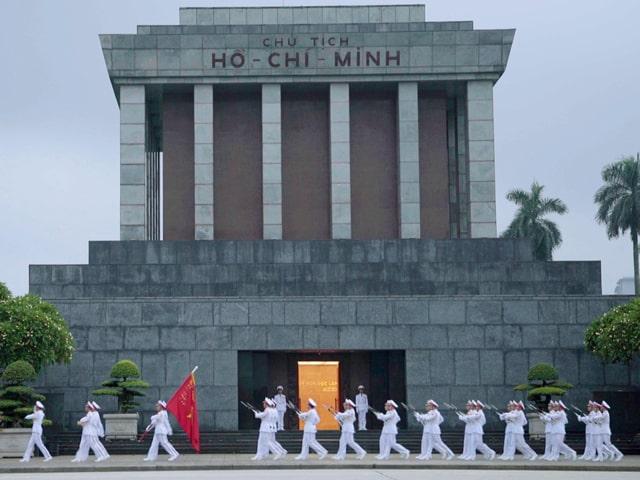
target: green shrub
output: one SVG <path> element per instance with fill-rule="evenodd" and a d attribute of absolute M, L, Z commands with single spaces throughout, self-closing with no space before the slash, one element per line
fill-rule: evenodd
<path fill-rule="evenodd" d="M 119 360 L 112 368 L 110 374 L 111 379 L 102 382 L 102 388 L 93 391 L 93 395 L 103 395 L 116 397 L 118 402 L 118 409 L 120 413 L 126 413 L 134 409 L 139 405 L 135 400 L 135 397 L 146 395 L 141 391 L 149 387 L 148 383 L 139 378 L 141 375 L 138 367 L 132 360 Z"/>
<path fill-rule="evenodd" d="M 569 389 L 574 388 L 572 384 L 559 380 L 559 375 L 557 369 L 552 365 L 545 363 L 541 363 L 533 366 L 529 371 L 527 377 L 528 383 L 520 384 L 514 387 L 515 391 L 527 392 L 527 398 L 536 403 L 538 408 L 544 408 L 549 402 L 552 396 L 563 396 Z"/>
<path fill-rule="evenodd" d="M 25 415 L 30 414 L 33 410 L 33 406 L 37 400 L 44 401 L 46 397 L 35 392 L 33 388 L 23 384 L 36 378 L 36 373 L 33 367 L 26 361 L 19 360 L 8 365 L 5 369 L 0 377 L 2 381 L 3 387 L 0 391 L 0 426 L 13 428 L 30 426 L 31 422 L 24 419 Z M 52 422 L 46 421 L 45 426 Z"/>
<path fill-rule="evenodd" d="M 67 363 L 71 360 L 74 349 L 74 340 L 65 321 L 54 306 L 33 295 L 28 295 L 13 297 L 3 284 L 0 284 L 0 370 L 16 360 L 25 360 L 38 372 L 45 366 L 56 363 Z"/>
<path fill-rule="evenodd" d="M 613 308 L 591 323 L 585 334 L 585 348 L 607 363 L 630 363 L 636 355 L 640 354 L 640 299 L 634 299 L 630 303 Z"/>

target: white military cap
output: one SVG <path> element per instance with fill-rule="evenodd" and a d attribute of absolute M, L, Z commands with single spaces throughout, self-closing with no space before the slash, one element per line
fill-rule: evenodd
<path fill-rule="evenodd" d="M 592 406 L 594 405 L 594 402 L 591 400 L 589 400 L 587 404 L 587 405 Z"/>
<path fill-rule="evenodd" d="M 356 405 L 353 401 L 347 398 L 344 402 L 352 406 L 353 407 L 357 406 Z"/>
<path fill-rule="evenodd" d="M 435 408 L 439 408 L 439 406 L 437 402 L 432 399 L 431 399 L 426 402 L 428 404 L 429 404 L 433 405 Z"/>
<path fill-rule="evenodd" d="M 363 389 L 366 388 L 362 385 L 360 385 L 356 388 L 361 389 Z"/>
<path fill-rule="evenodd" d="M 44 405 L 39 401 L 36 401 L 35 404 L 36 407 L 40 409 L 44 409 Z"/>
<path fill-rule="evenodd" d="M 157 403 L 159 405 L 163 408 L 165 409 L 167 408 L 167 404 L 166 402 L 162 400 L 158 400 Z"/>
<path fill-rule="evenodd" d="M 277 388 L 277 390 L 283 390 L 283 386 L 282 385 L 278 385 Z"/>
<path fill-rule="evenodd" d="M 88 402 L 84 405 L 87 407 L 92 410 L 96 410 L 95 409 L 91 401 L 86 401 Z"/>
<path fill-rule="evenodd" d="M 466 404 L 469 405 L 473 405 L 473 402 L 475 401 L 471 400 L 467 400 Z"/>
<path fill-rule="evenodd" d="M 95 401 L 91 401 L 92 407 L 96 410 L 100 410 L 101 408 Z"/>
<path fill-rule="evenodd" d="M 480 401 L 478 400 L 477 399 L 476 404 L 482 408 L 484 408 L 484 404 Z"/>
<path fill-rule="evenodd" d="M 608 409 L 610 409 L 611 408 L 609 404 L 605 401 L 603 400 L 600 405 L 605 408 Z"/>
<path fill-rule="evenodd" d="M 558 405 L 559 405 L 564 409 L 566 409 L 566 405 L 560 400 L 558 401 Z"/>
<path fill-rule="evenodd" d="M 523 410 L 525 409 L 525 406 L 523 402 L 521 401 L 520 401 L 516 403 L 518 404 L 517 405 Z"/>
<path fill-rule="evenodd" d="M 317 405 L 317 403 L 311 398 L 308 399 L 308 404 L 312 406 L 312 407 L 316 407 Z"/>
<path fill-rule="evenodd" d="M 386 403 L 394 407 L 394 408 L 398 408 L 398 407 L 397 403 L 390 399 L 389 398 Z"/>
<path fill-rule="evenodd" d="M 275 402 L 271 399 L 265 396 L 264 401 L 267 405 L 271 407 L 275 406 Z"/>

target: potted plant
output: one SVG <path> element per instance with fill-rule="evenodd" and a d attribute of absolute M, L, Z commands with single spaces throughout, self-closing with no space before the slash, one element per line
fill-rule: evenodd
<path fill-rule="evenodd" d="M 117 397 L 118 413 L 104 414 L 105 424 L 105 436 L 110 439 L 128 439 L 135 440 L 137 435 L 139 414 L 134 411 L 139 404 L 135 401 L 136 397 L 145 395 L 142 390 L 148 388 L 149 384 L 140 378 L 141 374 L 137 365 L 132 360 L 120 360 L 112 367 L 109 380 L 102 382 L 102 388 L 93 391 L 93 395 L 104 395 Z"/>
<path fill-rule="evenodd" d="M 35 392 L 33 388 L 25 385 L 24 383 L 36 379 L 36 373 L 34 369 L 28 362 L 20 360 L 7 365 L 0 378 L 4 387 L 0 391 L 0 456 L 9 457 L 17 457 L 22 455 L 31 434 L 31 420 L 25 420 L 25 416 L 33 412 L 33 406 L 37 400 L 44 401 L 45 397 Z M 44 425 L 51 425 L 50 420 L 45 420 Z"/>
<path fill-rule="evenodd" d="M 527 392 L 527 399 L 533 403 L 536 409 L 546 411 L 549 403 L 553 396 L 561 396 L 574 386 L 559 379 L 559 375 L 557 369 L 552 365 L 545 363 L 541 363 L 531 367 L 528 373 L 527 378 L 528 383 L 520 384 L 514 387 L 515 391 Z M 544 436 L 544 425 L 536 412 L 527 414 L 529 429 L 529 436 L 532 438 L 540 438 Z"/>

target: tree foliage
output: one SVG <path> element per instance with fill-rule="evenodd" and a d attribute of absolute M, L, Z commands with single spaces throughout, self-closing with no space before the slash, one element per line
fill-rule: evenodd
<path fill-rule="evenodd" d="M 507 200 L 511 201 L 519 207 L 511 223 L 501 236 L 505 238 L 528 238 L 532 241 L 534 257 L 539 260 L 547 261 L 552 259 L 552 253 L 562 242 L 562 237 L 558 227 L 554 222 L 544 217 L 550 213 L 563 214 L 567 212 L 567 206 L 560 200 L 556 198 L 548 198 L 541 196 L 545 187 L 533 181 L 530 192 L 518 189 L 510 191 L 506 196 Z"/>
<path fill-rule="evenodd" d="M 65 321 L 55 307 L 34 295 L 28 295 L 13 297 L 3 284 L 0 284 L 0 370 L 16 360 L 24 360 L 31 364 L 37 373 L 45 366 L 56 363 L 70 363 L 74 349 L 74 339 Z"/>
<path fill-rule="evenodd" d="M 23 384 L 36 378 L 36 373 L 34 368 L 26 361 L 18 360 L 8 365 L 3 372 L 0 378 L 2 382 L 3 386 L 0 392 L 0 425 L 6 427 L 12 428 L 30 426 L 31 422 L 24 419 L 25 415 L 30 414 L 33 410 L 33 405 L 37 400 L 44 401 L 46 397 L 35 392 L 33 388 Z"/>
<path fill-rule="evenodd" d="M 149 387 L 148 383 L 140 379 L 141 374 L 137 365 L 132 360 L 119 360 L 112 368 L 110 374 L 111 379 L 102 382 L 102 388 L 92 391 L 96 395 L 116 396 L 118 403 L 118 409 L 120 413 L 127 413 L 136 408 L 139 404 L 135 401 L 135 397 L 144 396 L 143 390 Z"/>
<path fill-rule="evenodd" d="M 586 331 L 585 336 L 585 344 L 586 348 L 607 363 L 630 363 L 636 355 L 640 354 L 640 299 L 634 299 L 630 303 L 613 308 L 597 319 L 593 321 Z"/>
<path fill-rule="evenodd" d="M 533 366 L 529 371 L 527 377 L 528 383 L 519 384 L 514 387 L 515 391 L 527 392 L 527 399 L 534 401 L 539 407 L 547 405 L 553 396 L 563 396 L 569 389 L 574 388 L 572 384 L 560 380 L 558 371 L 553 365 L 545 363 L 540 363 Z"/>
<path fill-rule="evenodd" d="M 635 286 L 635 294 L 640 296 L 640 273 L 638 243 L 638 236 L 640 232 L 640 157 L 629 156 L 615 163 L 606 166 L 602 171 L 602 179 L 605 183 L 596 192 L 594 200 L 598 205 L 598 210 L 596 216 L 597 221 L 606 225 L 607 234 L 610 239 L 619 237 L 629 230 L 633 248 L 633 259 Z"/>

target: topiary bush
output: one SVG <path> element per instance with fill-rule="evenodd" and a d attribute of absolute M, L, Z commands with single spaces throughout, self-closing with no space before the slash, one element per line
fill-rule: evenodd
<path fill-rule="evenodd" d="M 640 299 L 634 299 L 630 303 L 613 308 L 591 323 L 585 333 L 585 348 L 607 363 L 630 363 L 640 352 Z"/>
<path fill-rule="evenodd" d="M 37 400 L 44 401 L 46 397 L 35 392 L 33 388 L 23 384 L 35 379 L 37 375 L 32 365 L 25 361 L 19 360 L 8 365 L 5 369 L 0 377 L 3 387 L 0 391 L 0 425 L 6 427 L 13 428 L 30 426 L 32 422 L 24 419 L 25 415 L 32 413 L 34 404 Z M 45 425 L 52 423 L 45 420 Z"/>
<path fill-rule="evenodd" d="M 52 305 L 33 295 L 28 295 L 13 297 L 4 284 L 0 284 L 0 370 L 16 360 L 24 360 L 31 364 L 37 373 L 45 366 L 56 363 L 70 363 L 74 349 L 74 339 L 65 321 L 56 308 Z"/>
<path fill-rule="evenodd" d="M 102 387 L 92 392 L 96 395 L 116 396 L 118 403 L 118 411 L 121 413 L 127 413 L 136 408 L 139 404 L 135 401 L 135 397 L 144 396 L 143 390 L 149 387 L 148 383 L 140 379 L 141 374 L 137 365 L 132 360 L 119 360 L 112 368 L 110 374 L 111 379 L 102 382 Z"/>
<path fill-rule="evenodd" d="M 542 409 L 546 407 L 553 396 L 563 396 L 569 389 L 574 388 L 572 384 L 560 380 L 557 369 L 552 365 L 545 363 L 541 363 L 533 366 L 528 372 L 527 379 L 528 383 L 520 384 L 514 387 L 515 391 L 527 392 L 527 398 L 535 403 L 538 408 Z"/>

